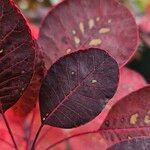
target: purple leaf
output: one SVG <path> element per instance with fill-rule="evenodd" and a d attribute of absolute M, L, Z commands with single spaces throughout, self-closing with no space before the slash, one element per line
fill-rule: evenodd
<path fill-rule="evenodd" d="M 46 77 L 42 85 L 40 92 L 40 106 L 42 122 L 44 124 L 48 124 L 52 126 L 64 128 L 69 128 L 76 127 L 82 124 L 84 124 L 95 118 L 102 110 L 105 106 L 109 99 L 112 98 L 116 91 L 118 82 L 118 66 L 115 60 L 108 55 L 105 51 L 93 48 L 84 51 L 83 50 L 73 53 L 61 58 L 50 68 Z"/>
<path fill-rule="evenodd" d="M 6 110 L 16 103 L 19 98 L 20 98 L 30 82 L 31 78 L 32 78 L 34 66 L 35 52 L 35 45 L 34 40 L 33 40 L 28 27 L 25 20 L 15 5 L 13 1 L 5 0 L 0 0 L 0 101 L 1 111 L 5 112 Z"/>
<path fill-rule="evenodd" d="M 121 142 L 117 144 L 116 144 L 113 146 L 107 149 L 108 150 L 149 150 L 150 148 L 150 138 L 146 137 L 142 137 L 144 138 L 137 138 Z"/>
<path fill-rule="evenodd" d="M 38 43 L 46 54 L 47 59 L 46 64 L 47 68 L 49 68 L 52 60 L 52 64 L 53 63 L 63 56 L 69 53 L 76 51 L 80 49 L 87 49 L 91 47 L 94 47 L 106 50 L 114 59 L 118 62 L 119 66 L 122 66 L 126 63 L 136 50 L 138 42 L 138 33 L 137 26 L 135 20 L 128 9 L 121 4 L 113 0 L 64 0 L 64 1 L 51 10 L 50 11 L 43 22 L 40 30 Z"/>

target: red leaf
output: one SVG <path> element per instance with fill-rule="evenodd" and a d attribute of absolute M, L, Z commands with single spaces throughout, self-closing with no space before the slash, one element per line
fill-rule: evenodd
<path fill-rule="evenodd" d="M 108 150 L 149 150 L 150 148 L 150 138 L 146 137 L 142 137 L 144 138 L 137 138 L 126 141 L 124 141 L 120 143 L 116 144 L 113 146 L 107 149 Z"/>
<path fill-rule="evenodd" d="M 118 66 L 114 59 L 113 59 L 105 52 L 101 50 L 92 48 L 85 51 L 82 50 L 63 57 L 56 62 L 49 70 L 47 75 L 42 84 L 40 92 L 40 104 L 42 123 L 44 124 L 48 124 L 53 126 L 65 128 L 69 128 L 76 127 L 89 121 L 95 118 L 102 110 L 108 101 L 114 94 L 116 90 L 118 81 Z"/>
<path fill-rule="evenodd" d="M 120 76 L 119 83 L 117 91 L 114 96 L 108 103 L 105 109 L 105 110 L 109 110 L 114 104 L 122 98 L 126 96 L 132 92 L 137 90 L 145 86 L 146 86 L 147 83 L 146 82 L 140 74 L 130 69 L 123 67 L 120 71 Z"/>
<path fill-rule="evenodd" d="M 113 106 L 110 111 L 107 117 L 102 125 L 100 129 L 100 131 L 103 136 L 108 142 L 109 144 L 113 144 L 121 141 L 124 140 L 139 136 L 149 136 L 150 132 L 150 108 L 150 103 L 149 99 L 150 95 L 150 86 L 147 86 L 130 94 L 122 99 Z"/>
<path fill-rule="evenodd" d="M 28 27 L 25 20 L 13 2 L 8 0 L 1 0 L 0 3 L 0 57 L 0 101 L 2 106 L 3 112 L 4 112 L 9 108 L 16 103 L 19 98 L 20 98 L 30 82 L 30 81 L 32 77 L 34 68 L 35 50 L 35 45 L 34 40 L 33 40 Z"/>
<path fill-rule="evenodd" d="M 136 23 L 134 19 L 129 10 L 119 3 L 114 0 L 65 0 L 50 11 L 41 26 L 39 36 L 39 44 L 46 54 L 47 58 L 52 59 L 46 61 L 46 67 L 49 68 L 52 62 L 53 63 L 61 57 L 71 52 L 81 49 L 87 49 L 90 47 L 94 47 L 106 50 L 111 56 L 113 56 L 120 66 L 123 66 L 133 54 L 137 46 L 138 40 L 138 35 Z"/>

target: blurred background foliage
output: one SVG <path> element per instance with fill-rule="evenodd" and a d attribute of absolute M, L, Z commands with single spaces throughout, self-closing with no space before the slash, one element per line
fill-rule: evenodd
<path fill-rule="evenodd" d="M 14 0 L 23 12 L 24 15 L 28 18 L 31 23 L 37 26 L 39 26 L 41 22 L 41 21 L 47 13 L 50 8 L 54 5 L 55 5 L 62 0 Z M 148 44 L 142 40 L 141 39 L 141 43 L 139 47 L 137 52 L 132 60 L 127 66 L 141 73 L 150 84 L 150 44 Z M 145 26 L 145 28 L 149 29 L 145 34 L 148 35 L 148 39 L 150 43 L 150 1 L 150 0 L 117 0 L 120 1 L 122 3 L 124 3 L 132 12 L 135 16 L 138 25 L 139 25 L 145 21 L 142 20 L 146 20 Z M 149 23 L 149 27 L 148 25 Z"/>

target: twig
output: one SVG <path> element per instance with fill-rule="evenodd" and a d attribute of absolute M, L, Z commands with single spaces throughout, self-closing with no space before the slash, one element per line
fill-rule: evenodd
<path fill-rule="evenodd" d="M 38 130 L 32 145 L 31 148 L 31 150 L 34 150 L 35 149 L 35 145 L 41 131 L 44 125 L 45 124 L 41 124 L 41 125 Z"/>

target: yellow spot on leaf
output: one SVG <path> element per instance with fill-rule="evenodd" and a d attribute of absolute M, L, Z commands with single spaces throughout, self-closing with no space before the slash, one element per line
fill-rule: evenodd
<path fill-rule="evenodd" d="M 110 32 L 110 29 L 108 28 L 101 28 L 99 31 L 100 34 L 104 34 Z"/>
<path fill-rule="evenodd" d="M 0 54 L 3 53 L 4 49 L 0 49 Z"/>
<path fill-rule="evenodd" d="M 97 16 L 96 21 L 99 21 L 100 19 L 100 17 L 98 17 Z"/>
<path fill-rule="evenodd" d="M 144 119 L 145 124 L 150 124 L 150 111 L 148 111 L 148 112 Z"/>
<path fill-rule="evenodd" d="M 71 50 L 70 48 L 66 50 L 67 55 L 68 54 L 72 51 Z"/>
<path fill-rule="evenodd" d="M 102 43 L 101 39 L 94 39 L 90 41 L 89 45 L 92 46 L 97 46 L 101 44 Z"/>
<path fill-rule="evenodd" d="M 97 83 L 97 80 L 92 80 L 92 84 L 93 84 Z"/>
<path fill-rule="evenodd" d="M 81 32 L 84 33 L 84 26 L 83 22 L 80 22 L 79 27 Z"/>
<path fill-rule="evenodd" d="M 111 23 L 113 21 L 110 19 L 109 18 L 108 23 Z"/>
<path fill-rule="evenodd" d="M 74 30 L 72 30 L 72 34 L 75 35 L 76 33 L 76 31 Z"/>
<path fill-rule="evenodd" d="M 79 45 L 78 44 L 80 43 L 80 39 L 76 36 L 74 38 L 75 44 Z"/>
<path fill-rule="evenodd" d="M 130 119 L 130 124 L 135 125 L 138 121 L 138 117 L 140 116 L 136 113 L 137 114 L 132 115 Z"/>
<path fill-rule="evenodd" d="M 90 19 L 88 23 L 89 27 L 89 29 L 92 29 L 94 27 L 95 23 L 93 19 Z"/>

